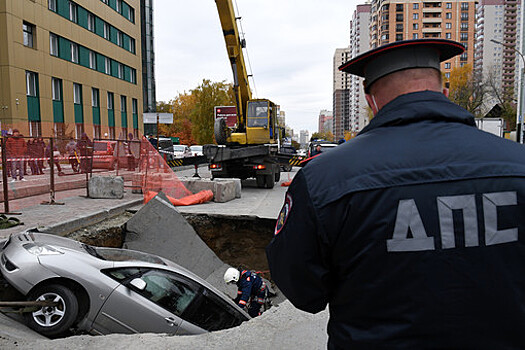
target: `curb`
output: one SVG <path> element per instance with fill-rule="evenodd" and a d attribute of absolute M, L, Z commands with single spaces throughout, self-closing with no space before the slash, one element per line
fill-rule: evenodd
<path fill-rule="evenodd" d="M 99 212 L 76 218 L 76 219 L 64 222 L 54 225 L 35 228 L 32 230 L 36 230 L 39 232 L 51 233 L 60 236 L 65 236 L 70 233 L 80 229 L 84 227 L 92 225 L 125 212 L 129 208 L 136 206 L 143 203 L 143 199 L 137 199 L 130 202 Z"/>

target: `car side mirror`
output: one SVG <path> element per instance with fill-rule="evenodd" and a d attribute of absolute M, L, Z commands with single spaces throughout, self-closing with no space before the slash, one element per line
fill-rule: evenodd
<path fill-rule="evenodd" d="M 144 290 L 147 284 L 146 283 L 146 282 L 139 278 L 134 278 L 130 283 L 131 285 L 140 290 Z"/>

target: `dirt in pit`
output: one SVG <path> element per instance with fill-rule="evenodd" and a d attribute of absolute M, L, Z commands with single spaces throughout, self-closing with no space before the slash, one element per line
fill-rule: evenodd
<path fill-rule="evenodd" d="M 265 252 L 265 248 L 269 243 L 273 237 L 275 225 L 275 220 L 271 219 L 264 219 L 252 217 L 230 217 L 187 214 L 182 214 L 185 218 L 193 227 L 200 237 L 215 253 L 222 261 L 235 267 L 241 266 L 253 270 L 262 272 L 265 277 L 269 277 L 267 260 Z"/>
<path fill-rule="evenodd" d="M 134 214 L 130 212 L 126 212 L 104 220 L 96 224 L 75 231 L 67 235 L 67 237 L 81 242 L 87 244 L 95 246 L 118 248 L 122 247 L 124 240 L 124 235 L 123 226 Z"/>

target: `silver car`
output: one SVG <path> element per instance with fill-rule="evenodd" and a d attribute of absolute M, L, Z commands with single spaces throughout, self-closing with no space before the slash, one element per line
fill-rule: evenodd
<path fill-rule="evenodd" d="M 235 305 L 233 301 L 197 276 L 167 259 L 141 252 L 123 249 L 94 247 L 66 238 L 48 234 L 29 232 L 10 236 L 0 251 L 0 270 L 5 279 L 30 300 L 53 301 L 52 305 L 24 315 L 29 327 L 48 337 L 66 336 L 72 330 L 88 332 L 94 334 L 155 332 L 181 335 L 186 334 L 195 334 L 237 326 L 250 318 L 248 314 Z"/>

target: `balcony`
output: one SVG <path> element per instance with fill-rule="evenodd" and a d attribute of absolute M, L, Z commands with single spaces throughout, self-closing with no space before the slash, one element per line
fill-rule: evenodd
<path fill-rule="evenodd" d="M 428 28 L 422 28 L 422 32 L 423 34 L 428 33 L 440 33 L 442 32 L 442 28 L 436 27 L 438 28 L 434 28 L 430 27 Z"/>
<path fill-rule="evenodd" d="M 439 7 L 424 7 L 422 10 L 423 13 L 441 13 L 442 11 L 443 10 Z"/>
<path fill-rule="evenodd" d="M 442 18 L 436 17 L 427 17 L 429 18 L 424 18 L 422 19 L 422 23 L 442 23 Z"/>

